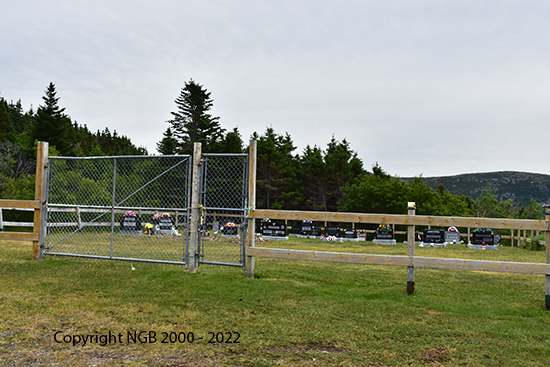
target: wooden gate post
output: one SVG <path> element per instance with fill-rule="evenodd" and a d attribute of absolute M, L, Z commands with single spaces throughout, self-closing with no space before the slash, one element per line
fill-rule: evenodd
<path fill-rule="evenodd" d="M 194 143 L 192 172 L 191 203 L 190 237 L 189 242 L 190 245 L 189 250 L 188 259 L 189 273 L 195 273 L 198 265 L 198 239 L 199 207 L 200 181 L 200 168 L 202 155 L 201 148 L 201 143 Z"/>
<path fill-rule="evenodd" d="M 409 224 L 408 227 L 407 237 L 408 243 L 408 249 L 409 263 L 407 277 L 407 293 L 410 295 L 414 293 L 414 267 L 413 262 L 415 250 L 415 224 Z M 416 208 L 414 202 L 408 202 L 408 216 L 414 216 Z"/>
<path fill-rule="evenodd" d="M 249 189 L 248 196 L 248 247 L 252 249 L 255 245 L 255 219 L 251 217 L 252 212 L 255 208 L 256 198 L 256 177 L 257 155 L 257 140 L 251 140 L 249 149 L 248 184 Z M 247 255 L 246 260 L 247 277 L 254 278 L 254 257 Z"/>
<path fill-rule="evenodd" d="M 548 264 L 550 264 L 550 206 L 545 205 L 544 208 L 545 219 L 546 223 L 545 238 L 546 262 Z M 546 274 L 546 283 L 545 302 L 546 310 L 550 310 L 550 275 Z"/>
<path fill-rule="evenodd" d="M 48 168 L 48 148 L 49 144 L 46 142 L 38 142 L 37 149 L 36 175 L 35 180 L 35 200 L 39 202 L 39 208 L 35 208 L 34 212 L 33 227 L 33 233 L 38 235 L 38 241 L 33 241 L 33 245 L 32 256 L 33 260 L 40 260 L 44 259 L 46 231 L 47 198 Z"/>

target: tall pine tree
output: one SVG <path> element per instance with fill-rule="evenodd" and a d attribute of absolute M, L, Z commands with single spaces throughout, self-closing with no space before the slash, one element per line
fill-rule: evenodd
<path fill-rule="evenodd" d="M 49 142 L 51 146 L 55 146 L 58 151 L 63 155 L 69 155 L 73 150 L 73 146 L 76 140 L 76 135 L 70 119 L 64 112 L 65 108 L 60 108 L 58 104 L 59 99 L 56 95 L 57 93 L 54 85 L 51 81 L 45 92 L 45 96 L 43 96 L 44 105 L 39 106 L 35 117 L 33 137 L 36 140 Z"/>
<path fill-rule="evenodd" d="M 177 112 L 171 112 L 173 119 L 168 121 L 172 126 L 172 133 L 177 143 L 176 152 L 182 154 L 191 154 L 193 147 L 193 143 L 198 142 L 202 143 L 202 150 L 205 152 L 214 152 L 218 150 L 220 144 L 223 139 L 225 130 L 220 126 L 219 117 L 213 117 L 209 112 L 213 105 L 213 101 L 208 91 L 201 85 L 192 80 L 186 82 L 175 102 L 177 107 Z"/>

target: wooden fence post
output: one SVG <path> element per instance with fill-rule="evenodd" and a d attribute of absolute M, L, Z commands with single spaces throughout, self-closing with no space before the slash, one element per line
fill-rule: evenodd
<path fill-rule="evenodd" d="M 35 200 L 40 201 L 39 208 L 34 209 L 33 230 L 34 234 L 38 234 L 38 241 L 33 241 L 33 247 L 32 256 L 33 260 L 40 260 L 44 259 L 46 227 L 47 193 L 47 184 L 48 176 L 47 172 L 48 168 L 48 148 L 49 144 L 46 142 L 38 142 L 37 149 L 36 175 L 35 182 Z"/>
<path fill-rule="evenodd" d="M 248 194 L 248 247 L 251 248 L 255 247 L 255 220 L 250 213 L 255 209 L 256 197 L 256 186 L 257 144 L 257 140 L 251 140 L 249 149 L 248 182 L 249 191 Z M 247 255 L 246 260 L 247 277 L 254 278 L 254 257 Z M 285 219 L 285 225 L 287 222 Z"/>
<path fill-rule="evenodd" d="M 192 173 L 191 213 L 190 230 L 190 243 L 188 258 L 189 273 L 195 273 L 198 265 L 198 239 L 199 207 L 200 181 L 200 168 L 202 155 L 201 148 L 202 148 L 201 143 L 194 143 Z"/>
<path fill-rule="evenodd" d="M 415 225 L 408 224 L 408 229 L 407 237 L 408 245 L 408 249 L 409 263 L 407 275 L 407 293 L 410 295 L 414 293 L 414 270 L 413 261 L 415 250 L 415 236 L 414 238 L 415 230 Z M 408 216 L 414 216 L 416 207 L 414 202 L 408 202 Z"/>
<path fill-rule="evenodd" d="M 546 224 L 545 237 L 546 263 L 550 265 L 550 206 L 544 206 L 545 210 L 544 211 Z M 546 310 L 550 310 L 550 275 L 546 274 L 546 283 L 545 302 Z"/>

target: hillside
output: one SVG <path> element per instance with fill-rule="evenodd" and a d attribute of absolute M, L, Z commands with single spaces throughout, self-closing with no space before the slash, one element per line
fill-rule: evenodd
<path fill-rule="evenodd" d="M 475 200 L 487 187 L 496 194 L 500 200 L 513 199 L 517 204 L 524 205 L 528 204 L 531 199 L 535 199 L 538 203 L 547 203 L 550 199 L 550 175 L 533 173 L 508 171 L 495 172 L 463 174 L 452 176 L 430 177 L 422 177 L 423 181 L 436 191 L 439 184 L 443 184 L 447 190 L 453 194 L 459 195 L 463 194 Z M 402 180 L 408 181 L 413 178 L 402 178 Z"/>

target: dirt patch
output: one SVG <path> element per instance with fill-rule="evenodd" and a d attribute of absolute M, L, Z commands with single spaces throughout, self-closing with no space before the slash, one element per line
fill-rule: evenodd
<path fill-rule="evenodd" d="M 426 363 L 430 363 L 438 365 L 442 363 L 446 362 L 450 360 L 450 353 L 456 349 L 445 346 L 439 346 L 439 347 L 428 349 L 422 352 L 421 357 Z"/>

